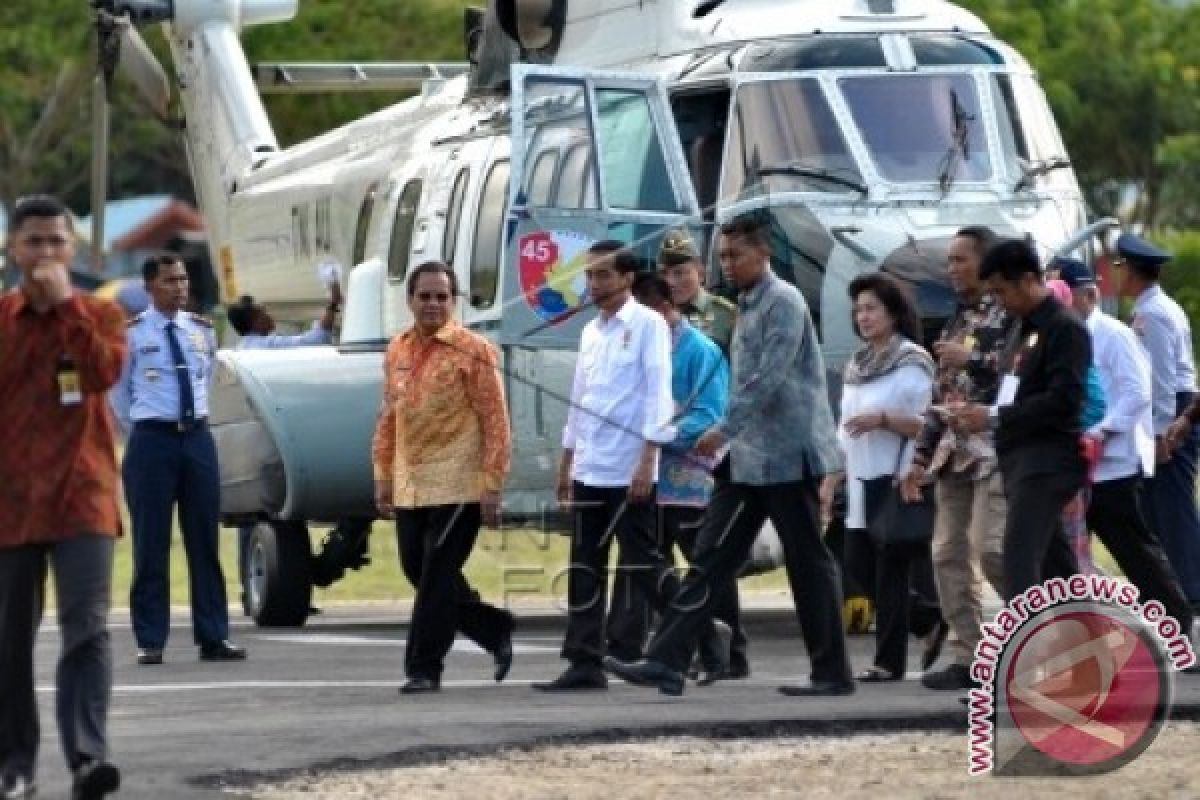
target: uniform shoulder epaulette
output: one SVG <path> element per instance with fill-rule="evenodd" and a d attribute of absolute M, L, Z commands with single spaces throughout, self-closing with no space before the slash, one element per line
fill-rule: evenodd
<path fill-rule="evenodd" d="M 193 321 L 205 327 L 211 328 L 215 327 L 213 321 L 207 317 L 192 311 L 189 315 L 192 320 Z"/>
<path fill-rule="evenodd" d="M 141 322 L 146 318 L 148 311 L 144 311 L 134 316 L 127 321 L 127 326 L 131 327 L 135 326 Z"/>
<path fill-rule="evenodd" d="M 710 294 L 711 299 L 714 304 L 728 311 L 733 312 L 737 312 L 737 307 L 733 302 L 726 298 L 715 294 Z"/>

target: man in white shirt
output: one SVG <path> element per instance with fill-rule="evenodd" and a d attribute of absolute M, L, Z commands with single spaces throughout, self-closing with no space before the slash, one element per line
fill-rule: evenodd
<path fill-rule="evenodd" d="M 1187 632 L 1191 630 L 1193 613 L 1156 534 L 1151 530 L 1142 507 L 1143 477 L 1154 474 L 1155 444 L 1151 412 L 1152 382 L 1150 362 L 1132 330 L 1098 308 L 1099 294 L 1093 274 L 1083 262 L 1063 257 L 1055 260 L 1062 280 L 1072 289 L 1073 306 L 1084 320 L 1092 337 L 1094 359 L 1107 400 L 1106 416 L 1087 434 L 1100 441 L 1103 453 L 1096 467 L 1087 519 L 1089 529 L 1095 532 L 1144 599 L 1157 599 Z"/>
<path fill-rule="evenodd" d="M 607 680 L 600 664 L 605 654 L 604 618 L 607 605 L 607 567 L 611 541 L 616 538 L 631 575 L 659 609 L 678 591 L 678 580 L 657 541 L 655 491 L 660 445 L 673 441 L 670 334 L 662 316 L 632 300 L 631 291 L 639 260 L 619 242 L 604 239 L 589 247 L 585 269 L 588 295 L 600 312 L 583 330 L 565 429 L 557 490 L 559 505 L 573 509 L 574 524 L 568 576 L 568 624 L 561 656 L 571 664 L 556 680 L 533 684 L 537 690 L 552 691 L 607 688 Z"/>

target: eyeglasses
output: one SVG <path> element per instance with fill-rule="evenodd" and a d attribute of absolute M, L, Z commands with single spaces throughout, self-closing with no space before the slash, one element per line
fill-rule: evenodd
<path fill-rule="evenodd" d="M 56 249 L 64 247 L 69 243 L 69 239 L 60 235 L 46 235 L 30 234 L 19 238 L 18 242 L 25 247 L 36 248 L 51 247 Z"/>
<path fill-rule="evenodd" d="M 419 301 L 428 303 L 435 301 L 441 303 L 445 303 L 449 302 L 453 295 L 446 293 L 417 292 L 416 296 Z"/>
<path fill-rule="evenodd" d="M 1127 262 L 1124 258 L 1115 258 L 1110 261 L 1111 267 L 1115 268 L 1119 268 L 1125 266 Z"/>

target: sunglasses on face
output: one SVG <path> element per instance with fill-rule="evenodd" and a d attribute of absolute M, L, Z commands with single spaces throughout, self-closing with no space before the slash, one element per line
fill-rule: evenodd
<path fill-rule="evenodd" d="M 421 302 L 427 303 L 432 302 L 446 303 L 450 301 L 452 295 L 448 293 L 418 292 L 415 297 Z"/>

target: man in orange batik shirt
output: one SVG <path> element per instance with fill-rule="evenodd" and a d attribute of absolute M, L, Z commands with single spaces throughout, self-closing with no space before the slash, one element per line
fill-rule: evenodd
<path fill-rule="evenodd" d="M 460 572 L 473 548 L 482 521 L 497 525 L 501 493 L 510 462 L 510 431 L 495 351 L 488 341 L 453 321 L 458 283 L 451 267 L 435 260 L 416 267 L 408 277 L 407 294 L 415 325 L 392 340 L 386 355 L 383 405 L 375 432 L 372 453 L 377 507 L 382 516 L 396 518 L 398 548 L 403 569 L 416 591 L 405 654 L 407 681 L 400 692 L 410 694 L 439 691 L 445 657 L 459 631 L 495 657 L 495 680 L 502 681 L 512 665 L 513 614 L 482 602 Z"/>

